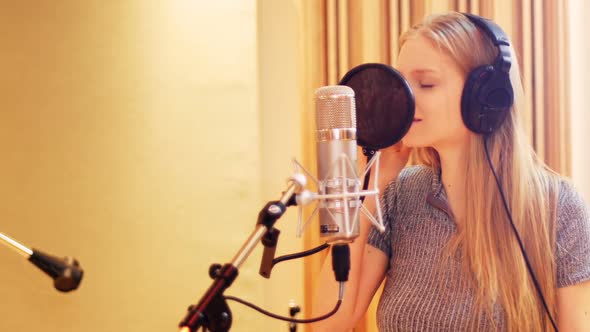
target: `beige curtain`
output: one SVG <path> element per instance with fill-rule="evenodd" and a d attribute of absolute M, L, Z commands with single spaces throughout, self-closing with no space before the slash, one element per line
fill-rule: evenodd
<path fill-rule="evenodd" d="M 312 137 L 314 110 L 313 91 L 320 86 L 336 84 L 345 73 L 356 65 L 369 62 L 385 63 L 395 66 L 397 54 L 399 49 L 398 38 L 400 34 L 429 14 L 451 10 L 469 12 L 493 19 L 502 26 L 512 39 L 521 68 L 528 106 L 525 114 L 528 136 L 539 157 L 555 170 L 565 175 L 570 175 L 570 155 L 568 137 L 569 108 L 567 104 L 568 83 L 567 62 L 567 36 L 565 16 L 568 1 L 500 0 L 377 0 L 368 1 L 347 0 L 300 0 L 303 8 L 302 55 L 305 70 L 302 74 L 303 105 L 302 118 L 304 124 L 305 151 L 304 164 L 315 165 L 315 144 Z M 312 291 L 323 256 L 309 258 L 305 263 L 306 285 L 305 303 L 312 303 Z M 372 304 L 366 318 L 354 331 L 375 331 L 375 304 Z M 308 249 L 320 243 L 317 230 L 306 233 L 305 245 Z M 304 314 L 309 317 L 311 313 L 308 305 Z"/>

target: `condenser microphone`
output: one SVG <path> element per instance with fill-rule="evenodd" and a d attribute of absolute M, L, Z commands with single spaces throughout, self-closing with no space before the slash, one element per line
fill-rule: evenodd
<path fill-rule="evenodd" d="M 361 184 L 356 172 L 357 151 L 356 130 L 356 119 L 354 90 L 347 86 L 338 85 L 321 87 L 315 91 L 316 101 L 317 148 L 318 188 L 322 197 L 319 202 L 320 237 L 328 243 L 350 243 L 359 235 L 359 212 L 362 205 L 359 194 Z"/>

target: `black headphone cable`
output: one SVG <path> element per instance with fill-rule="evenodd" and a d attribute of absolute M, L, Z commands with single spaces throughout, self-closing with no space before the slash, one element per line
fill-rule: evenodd
<path fill-rule="evenodd" d="M 505 197 L 503 191 L 501 184 L 491 161 L 489 154 L 487 142 L 489 135 L 485 135 L 483 138 L 484 142 L 484 148 L 486 155 L 488 163 L 496 181 L 502 200 L 505 210 L 510 222 L 513 231 L 517 239 L 519 246 L 521 252 L 525 261 L 528 271 L 541 300 L 545 310 L 548 316 L 555 331 L 559 332 L 556 324 L 554 319 L 551 314 L 540 286 L 538 281 L 535 275 L 525 250 L 522 240 L 514 223 Z"/>

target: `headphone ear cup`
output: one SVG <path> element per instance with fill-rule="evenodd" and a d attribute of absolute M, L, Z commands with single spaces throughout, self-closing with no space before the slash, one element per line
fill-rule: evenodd
<path fill-rule="evenodd" d="M 468 75 L 462 93 L 461 108 L 462 118 L 465 125 L 468 129 L 476 133 L 480 133 L 482 108 L 480 103 L 478 102 L 477 98 L 481 92 L 481 87 L 490 76 L 491 66 L 480 66 L 471 71 Z"/>
<path fill-rule="evenodd" d="M 465 83 L 462 95 L 461 105 L 462 119 L 467 128 L 478 134 L 490 134 L 501 125 L 508 113 L 513 102 L 513 92 L 510 79 L 507 73 L 495 69 L 490 65 L 478 67 L 469 73 Z"/>

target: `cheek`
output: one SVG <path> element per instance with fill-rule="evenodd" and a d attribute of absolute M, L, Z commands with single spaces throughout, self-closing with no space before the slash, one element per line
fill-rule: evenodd
<path fill-rule="evenodd" d="M 444 118 L 447 120 L 442 120 L 440 121 L 445 121 L 447 127 L 451 128 L 454 130 L 462 130 L 463 128 L 467 129 L 466 128 L 463 122 L 461 111 L 460 107 L 452 107 L 454 108 L 450 108 L 444 112 L 445 114 Z"/>
<path fill-rule="evenodd" d="M 440 141 L 453 140 L 464 136 L 468 131 L 463 122 L 460 107 L 460 95 L 445 93 L 437 95 L 433 94 L 429 95 L 423 94 L 416 95 L 416 114 L 424 118 L 422 122 L 414 123 L 407 134 L 404 138 L 404 144 L 413 147 L 430 146 Z"/>

